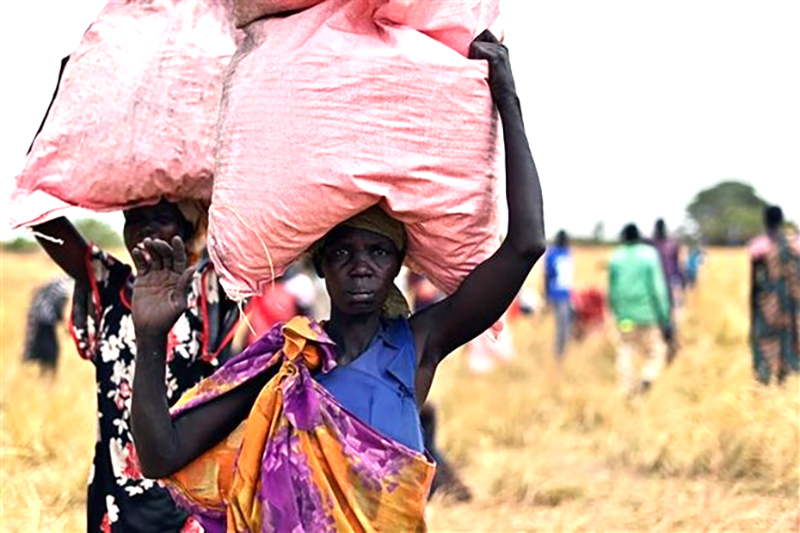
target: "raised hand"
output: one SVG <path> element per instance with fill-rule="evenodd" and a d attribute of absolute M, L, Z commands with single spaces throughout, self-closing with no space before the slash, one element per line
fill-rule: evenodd
<path fill-rule="evenodd" d="M 469 59 L 487 60 L 489 64 L 489 84 L 493 99 L 497 102 L 501 99 L 508 96 L 516 97 L 516 90 L 507 47 L 501 43 L 497 39 L 489 30 L 485 30 L 470 44 Z"/>
<path fill-rule="evenodd" d="M 181 238 L 176 236 L 172 240 L 171 244 L 161 240 L 145 239 L 131 254 L 137 269 L 137 275 L 133 290 L 132 315 L 137 337 L 166 335 L 178 319 L 188 308 L 188 288 L 194 272 L 194 268 L 189 268 L 185 246 Z"/>

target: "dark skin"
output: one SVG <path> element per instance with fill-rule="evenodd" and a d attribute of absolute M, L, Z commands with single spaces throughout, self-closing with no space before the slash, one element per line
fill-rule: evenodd
<path fill-rule="evenodd" d="M 493 325 L 509 307 L 534 265 L 545 250 L 541 187 L 528 143 L 506 48 L 486 31 L 471 45 L 470 58 L 489 61 L 489 85 L 504 128 L 509 218 L 508 234 L 496 253 L 473 270 L 453 295 L 409 318 L 417 354 L 416 390 L 418 406 L 425 402 L 439 364 L 449 354 Z M 237 427 L 246 417 L 257 396 L 272 374 L 267 373 L 247 384 L 172 421 L 167 407 L 164 371 L 167 332 L 186 307 L 186 253 L 180 238 L 170 242 L 146 240 L 142 249 L 132 251 L 139 273 L 133 295 L 133 316 L 137 340 L 137 371 L 134 378 L 132 406 L 132 431 L 144 475 L 153 478 L 167 477 L 204 452 Z M 362 354 L 379 330 L 383 304 L 402 263 L 403 253 L 386 237 L 364 230 L 337 226 L 326 238 L 319 264 L 332 302 L 331 316 L 325 329 L 337 345 L 337 363 L 346 365 Z"/>
<path fill-rule="evenodd" d="M 147 237 L 169 241 L 175 236 L 180 236 L 184 239 L 191 237 L 191 228 L 175 205 L 165 201 L 153 206 L 134 208 L 125 211 L 125 224 L 123 232 L 124 241 L 130 253 Z M 63 243 L 57 243 L 40 237 L 36 238 L 46 252 L 59 266 L 64 272 L 75 280 L 77 287 L 87 287 L 89 278 L 86 269 L 86 261 L 89 245 L 68 219 L 61 217 L 33 227 L 37 233 L 52 238 L 59 239 Z"/>
<path fill-rule="evenodd" d="M 325 331 L 337 345 L 337 363 L 344 365 L 350 363 L 366 350 L 380 326 L 381 309 L 394 279 L 398 275 L 403 256 L 390 239 L 372 232 L 354 228 L 338 227 L 328 235 L 321 256 L 320 266 L 332 304 L 330 320 L 325 324 Z"/>

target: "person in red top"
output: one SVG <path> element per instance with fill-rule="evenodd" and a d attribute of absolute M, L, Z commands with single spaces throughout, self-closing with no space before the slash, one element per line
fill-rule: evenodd
<path fill-rule="evenodd" d="M 277 281 L 261 295 L 252 298 L 249 303 L 247 311 L 248 333 L 245 345 L 249 345 L 271 329 L 275 324 L 288 321 L 299 313 L 296 297 L 287 289 L 282 280 Z"/>

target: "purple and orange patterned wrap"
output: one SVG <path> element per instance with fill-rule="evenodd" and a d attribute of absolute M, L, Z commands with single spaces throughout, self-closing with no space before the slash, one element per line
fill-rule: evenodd
<path fill-rule="evenodd" d="M 183 396 L 171 411 L 174 418 L 227 392 L 279 364 L 278 372 L 261 391 L 246 421 L 218 444 L 164 482 L 177 502 L 189 509 L 209 532 L 336 531 L 425 531 L 425 505 L 435 467 L 425 456 L 383 436 L 344 410 L 326 390 L 312 378 L 312 371 L 328 372 L 335 367 L 334 345 L 319 325 L 305 318 L 295 318 L 282 327 L 276 327 Z"/>

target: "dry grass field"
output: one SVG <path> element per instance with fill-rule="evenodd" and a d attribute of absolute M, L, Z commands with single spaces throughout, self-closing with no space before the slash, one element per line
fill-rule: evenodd
<path fill-rule="evenodd" d="M 746 294 L 747 269 L 745 252 L 714 250 L 708 255 L 697 292 L 691 294 L 681 318 L 683 351 L 646 398 L 631 402 L 621 398 L 615 386 L 612 348 L 602 332 L 570 347 L 564 369 L 557 373 L 552 359 L 553 317 L 545 315 L 520 320 L 511 326 L 516 346 L 516 360 L 487 376 L 470 375 L 464 358 L 455 353 L 438 375 L 433 396 L 440 409 L 440 442 L 476 495 L 472 504 L 457 504 L 437 495 L 429 509 L 432 531 L 799 531 L 800 419 L 797 377 L 782 388 L 756 386 L 751 378 L 747 333 Z M 93 366 L 78 359 L 66 338 L 57 379 L 43 382 L 36 369 L 20 364 L 26 303 L 34 286 L 57 272 L 41 254 L 15 255 L 5 253 L 0 259 L 0 532 L 83 531 L 85 488 L 95 435 Z M 578 284 L 603 284 L 607 249 L 583 249 L 576 252 Z"/>

